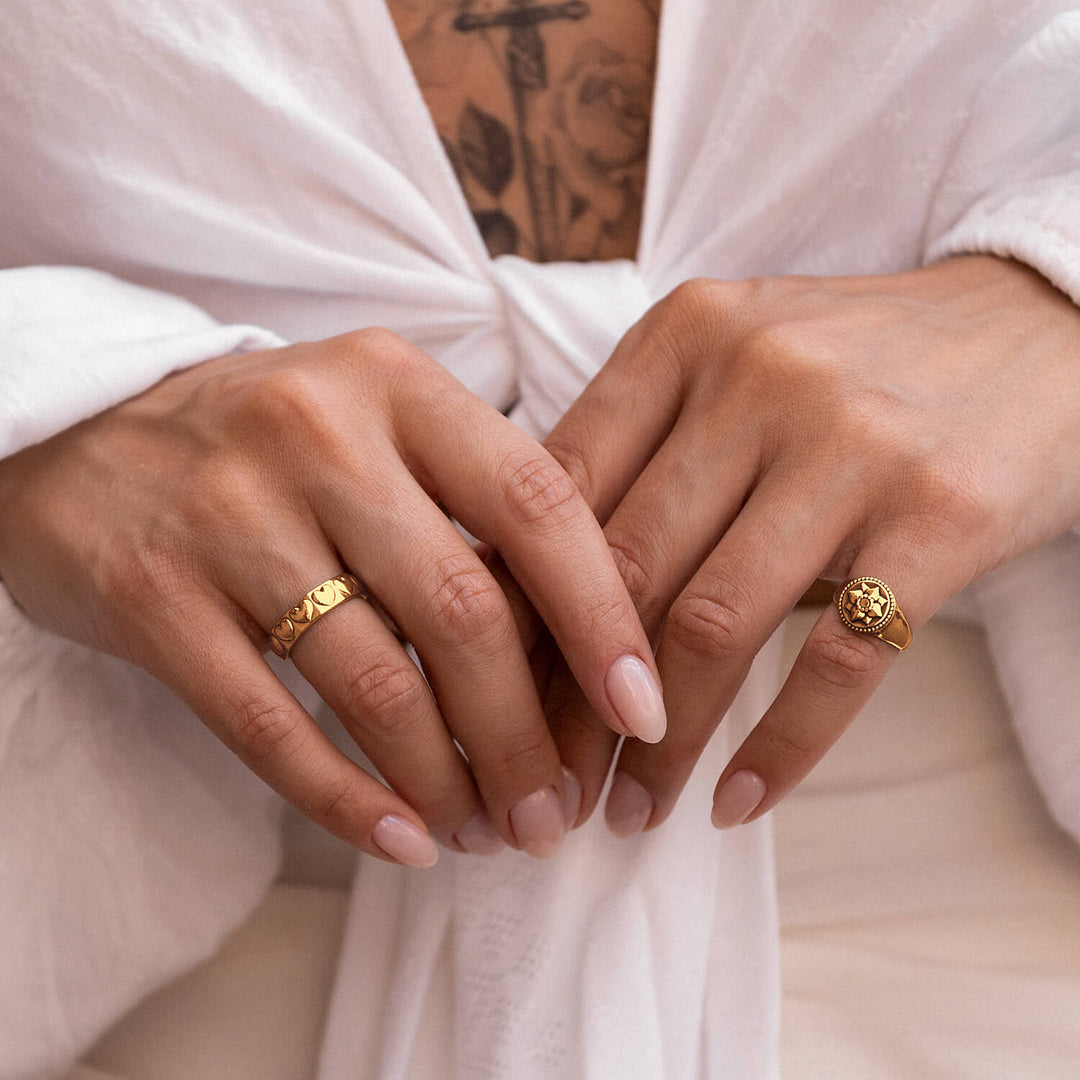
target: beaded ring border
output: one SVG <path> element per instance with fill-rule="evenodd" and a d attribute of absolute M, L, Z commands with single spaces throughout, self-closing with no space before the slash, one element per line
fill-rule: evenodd
<path fill-rule="evenodd" d="M 913 635 L 910 624 L 898 605 L 892 589 L 880 578 L 863 576 L 848 581 L 838 586 L 833 596 L 841 619 L 848 628 L 860 634 L 869 634 L 902 651 L 910 645 Z"/>
<path fill-rule="evenodd" d="M 276 655 L 287 660 L 300 637 L 320 618 L 342 604 L 353 599 L 369 600 L 369 595 L 360 579 L 352 574 L 346 573 L 324 581 L 308 592 L 281 617 L 270 632 L 270 647 Z"/>

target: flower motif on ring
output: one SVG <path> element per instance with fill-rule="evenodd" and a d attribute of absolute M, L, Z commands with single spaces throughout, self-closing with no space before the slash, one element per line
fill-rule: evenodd
<path fill-rule="evenodd" d="M 861 579 L 852 583 L 845 591 L 840 601 L 841 612 L 845 621 L 853 629 L 874 632 L 884 627 L 889 621 L 895 609 L 895 601 L 887 588 L 880 583 L 869 579 Z"/>

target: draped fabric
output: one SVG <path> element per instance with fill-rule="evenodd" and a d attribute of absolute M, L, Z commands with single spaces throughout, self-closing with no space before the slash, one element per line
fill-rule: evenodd
<path fill-rule="evenodd" d="M 543 265 L 487 256 L 384 6 L 375 0 L 325 0 L 299 8 L 282 0 L 9 0 L 0 45 L 0 380 L 0 453 L 11 453 L 209 356 L 382 323 L 433 354 L 469 386 L 537 435 L 550 428 L 646 307 L 689 276 L 888 273 L 959 251 L 990 251 L 1028 261 L 1080 303 L 1080 7 L 1057 0 L 924 0 L 855 12 L 841 0 L 740 4 L 733 0 L 664 0 L 648 176 L 640 248 L 633 262 Z M 544 867 L 509 853 L 488 863 L 448 855 L 427 875 L 362 860 L 325 1056 L 324 1079 L 406 1076 L 412 1041 L 453 1004 L 449 1076 L 768 1076 L 775 1075 L 776 951 L 768 823 L 721 836 L 707 827 L 708 790 L 738 737 L 765 707 L 777 674 L 767 649 L 672 819 L 659 833 L 618 844 L 590 824 Z M 0 991 L 0 1077 L 49 1076 L 135 999 L 208 953 L 251 908 L 275 871 L 275 802 L 149 677 L 40 631 L 0 594 Z M 1069 535 L 991 578 L 977 591 L 1029 759 L 1061 823 L 1080 837 L 1080 677 L 1069 661 L 1080 649 L 1080 622 L 1058 582 L 1078 569 L 1080 541 Z M 1026 583 L 1041 581 L 1036 615 Z"/>

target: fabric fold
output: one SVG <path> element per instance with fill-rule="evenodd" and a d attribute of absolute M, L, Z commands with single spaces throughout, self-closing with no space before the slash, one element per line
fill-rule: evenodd
<path fill-rule="evenodd" d="M 778 1077 L 778 942 L 769 819 L 725 834 L 712 829 L 708 816 L 713 784 L 731 752 L 766 708 L 777 673 L 778 641 L 770 642 L 663 828 L 629 840 L 614 841 L 599 815 L 568 837 L 556 857 L 540 863 L 512 850 L 486 859 L 444 852 L 437 867 L 424 873 L 361 860 L 326 1035 L 319 1080 L 407 1080 L 426 1075 L 421 1063 L 442 1059 L 439 1075 L 451 1080 L 609 1080 L 614 1074 L 632 1080 Z"/>
<path fill-rule="evenodd" d="M 195 306 L 179 297 L 137 286 L 91 269 L 75 267 L 30 267 L 0 271 L 0 341 L 5 357 L 0 369 L 0 457 L 48 437 L 145 390 L 172 371 L 233 352 L 273 347 L 282 343 L 274 333 L 247 325 L 221 326 Z"/>
<path fill-rule="evenodd" d="M 783 9 L 728 0 L 664 0 L 642 235 L 634 263 L 534 266 L 512 258 L 489 261 L 383 2 L 319 0 L 299 20 L 289 0 L 100 0 L 9 0 L 0 56 L 0 288 L 0 454 L 11 453 L 145 389 L 171 371 L 226 353 L 382 324 L 429 352 L 473 390 L 538 436 L 550 428 L 646 307 L 687 278 L 892 273 L 960 249 L 1021 257 L 1078 300 L 1076 4 L 922 0 L 853 14 L 847 0 L 802 0 Z M 401 1077 L 447 1009 L 466 1009 L 477 1023 L 428 1053 L 429 1073 L 503 1076 L 607 1079 L 609 1061 L 668 1076 L 766 1080 L 774 1075 L 778 993 L 771 858 L 767 825 L 718 837 L 707 824 L 707 793 L 741 725 L 760 717 L 778 677 L 767 661 L 756 669 L 666 829 L 620 846 L 589 825 L 553 864 L 527 868 L 511 853 L 483 868 L 452 857 L 426 877 L 363 859 L 324 1058 L 323 1080 Z M 1 1077 L 46 1076 L 141 994 L 204 957 L 256 902 L 276 864 L 275 801 L 149 677 L 40 632 L 0 594 L 0 911 L 0 986 L 17 1007 L 0 1011 Z M 1080 836 L 1074 783 L 1080 694 L 1070 676 L 1075 618 L 1052 583 L 1074 579 L 1080 553 L 1062 540 L 988 580 L 980 592 L 1000 672 L 1035 773 L 1063 825 Z M 1033 664 L 1052 693 L 1031 688 Z"/>
<path fill-rule="evenodd" d="M 153 990 L 213 954 L 256 905 L 274 877 L 279 859 L 280 801 L 207 731 L 181 702 L 147 674 L 113 658 L 61 640 L 29 623 L 0 587 L 0 654 L 18 679 L 6 678 L 0 720 L 0 966 L 2 977 L 0 1020 L 0 1076 L 17 1080 L 47 1080 L 72 1063 L 109 1024 Z"/>

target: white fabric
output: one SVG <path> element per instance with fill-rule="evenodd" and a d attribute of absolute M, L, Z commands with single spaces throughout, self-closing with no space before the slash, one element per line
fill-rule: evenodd
<path fill-rule="evenodd" d="M 768 821 L 721 835 L 709 823 L 712 787 L 740 737 L 762 712 L 779 674 L 771 648 L 702 760 L 665 830 L 615 843 L 598 815 L 566 840 L 557 858 L 543 864 L 510 850 L 495 858 L 445 857 L 423 878 L 362 859 L 346 930 L 341 971 L 327 1030 L 320 1080 L 427 1080 L 416 1068 L 417 1048 L 432 1043 L 430 1014 L 452 1010 L 453 1020 L 441 1075 L 480 1080 L 555 1078 L 766 1077 L 777 1075 L 777 944 Z"/>
<path fill-rule="evenodd" d="M 80 1064 L 100 1071 L 89 1074 L 93 1080 L 314 1080 L 324 1018 L 331 991 L 348 897 L 347 889 L 280 884 L 275 882 L 249 920 L 230 938 L 214 959 L 150 997 L 96 1044 Z M 64 1080 L 84 1080 L 77 1072 Z"/>
<path fill-rule="evenodd" d="M 1076 1075 L 1080 1045 L 1080 850 L 1053 825 L 1025 768 L 979 630 L 934 619 L 905 656 L 911 668 L 896 666 L 863 714 L 815 771 L 774 813 L 783 977 L 782 1063 L 790 1080 L 1059 1080 Z M 785 627 L 785 662 L 810 628 L 815 612 L 798 610 Z"/>
<path fill-rule="evenodd" d="M 935 618 L 849 733 L 774 814 L 783 987 L 781 1065 L 791 1080 L 935 1080 L 1059 1080 L 1074 1075 L 1080 1041 L 1080 850 L 1053 826 L 1025 769 L 980 631 Z M 189 1080 L 312 1080 L 345 915 L 346 887 L 312 889 L 311 883 L 346 882 L 354 852 L 325 845 L 325 834 L 290 810 L 294 847 L 282 867 L 292 886 L 275 885 L 252 917 L 212 961 L 148 999 L 108 1033 L 66 1080 Z M 447 1047 L 453 1044 L 452 964 L 440 963 L 410 1060 L 409 1080 L 444 1077 Z M 784 666 L 790 662 L 819 611 L 801 608 L 784 624 Z M 367 1028 L 370 1015 L 358 1010 L 352 1021 Z M 317 865 L 306 848 L 322 847 Z"/>
<path fill-rule="evenodd" d="M 178 367 L 221 356 L 239 349 L 269 348 L 283 343 L 275 334 L 249 326 L 221 326 L 194 305 L 171 295 L 138 287 L 92 269 L 64 267 L 29 267 L 4 271 L 0 299 L 0 317 L 6 359 L 0 371 L 0 457 L 15 452 L 116 403 L 118 396 L 131 397 Z"/>
<path fill-rule="evenodd" d="M 890 272 L 954 250 L 990 250 L 1027 259 L 1079 301 L 1078 7 L 1058 0 L 921 0 L 856 16 L 843 0 L 745 6 L 733 0 L 665 0 L 642 243 L 635 263 L 534 266 L 512 258 L 488 260 L 383 5 L 372 0 L 325 0 L 298 11 L 284 0 L 44 0 L 9 0 L 0 55 L 0 265 L 79 262 L 185 298 L 227 327 L 220 331 L 177 302 L 104 286 L 100 318 L 62 327 L 27 311 L 18 334 L 0 325 L 0 388 L 0 431 L 5 452 L 74 421 L 80 393 L 69 384 L 73 353 L 95 368 L 82 404 L 85 416 L 206 355 L 211 334 L 222 350 L 283 338 L 312 337 L 382 322 L 429 351 L 494 404 L 541 432 L 568 406 L 624 328 L 667 289 L 688 277 Z M 0 788 L 37 791 L 34 813 L 6 804 L 0 859 L 17 870 L 0 878 L 4 997 L 20 996 L 20 1008 L 0 1011 L 3 1076 L 48 1075 L 142 988 L 203 955 L 265 884 L 268 864 L 230 866 L 231 903 L 198 903 L 217 880 L 185 847 L 185 828 L 224 752 L 211 747 L 189 768 L 182 743 L 205 739 L 193 722 L 169 725 L 177 746 L 144 783 L 172 798 L 151 799 L 127 845 L 140 776 L 127 765 L 155 753 L 156 715 L 174 707 L 160 688 L 38 632 L 9 607 L 0 623 L 0 655 L 9 655 L 9 639 L 39 662 L 5 667 L 0 734 Z M 709 856 L 683 861 L 673 897 L 669 856 L 651 837 L 638 841 L 632 878 L 556 888 L 573 862 L 606 867 L 604 837 L 593 829 L 551 867 L 508 878 L 498 912 L 517 911 L 540 931 L 567 917 L 561 978 L 607 980 L 604 964 L 574 966 L 607 917 L 669 930 L 636 940 L 636 960 L 703 993 L 707 980 L 683 933 L 703 952 L 745 941 L 725 975 L 759 1025 L 734 1026 L 722 993 L 692 999 L 707 1035 L 675 1022 L 669 1000 L 635 1001 L 637 1027 L 651 1034 L 641 1060 L 685 1063 L 702 1076 L 716 1053 L 743 1054 L 751 1078 L 774 1074 L 770 1030 L 776 1007 L 767 831 L 755 828 L 734 841 L 710 836 Z M 520 951 L 521 939 L 465 924 L 465 871 L 449 858 L 434 876 L 366 866 L 359 878 L 365 918 L 400 924 L 402 952 L 391 957 L 393 1002 L 421 993 L 447 930 L 457 952 L 455 995 L 495 1002 L 453 1051 L 462 1075 L 497 1075 L 502 1060 L 527 1061 L 538 1077 L 555 1068 L 528 1035 L 578 1013 L 527 976 L 535 960 L 545 979 L 555 959 Z M 1080 691 L 1066 681 L 1078 623 L 1064 612 L 1055 637 L 1038 623 L 1027 640 L 1067 695 L 1050 721 L 1042 686 L 1009 687 L 1026 740 L 1070 754 L 1080 741 Z M 70 791 L 58 754 L 12 754 L 29 730 L 42 746 L 64 741 L 77 713 L 102 778 Z M 25 921 L 25 866 L 47 854 L 73 907 Z M 605 1017 L 579 1030 L 557 1075 L 606 1076 Z M 112 906 L 81 902 L 107 879 L 147 883 L 125 896 L 144 948 L 120 949 Z M 104 855 L 88 871 L 77 838 L 36 810 L 46 791 L 84 818 Z M 56 269 L 37 281 L 45 313 L 65 310 L 65 291 L 88 288 L 86 276 Z M 75 654 L 81 663 L 78 702 L 53 697 L 54 661 Z M 161 920 L 160 899 L 180 879 L 189 893 L 185 932 Z M 105 695 L 126 739 L 100 739 L 95 699 Z M 1060 545 L 1012 572 L 1034 574 L 1061 555 L 1075 576 L 1076 557 Z M 353 946 L 341 993 L 372 969 Z M 1074 800 L 1050 791 L 1064 824 L 1080 835 Z M 25 296 L 26 276 L 0 271 L 0 296 Z M 1014 638 L 996 641 L 1005 678 L 1016 679 Z M 1019 588 L 987 596 L 1011 615 L 1025 601 Z M 30 971 L 42 955 L 56 957 L 36 985 L 6 974 Z M 123 342 L 124 368 L 95 361 L 112 341 Z M 252 850 L 273 842 L 271 826 L 248 828 Z M 718 879 L 728 884 L 708 919 L 699 918 Z M 43 334 L 28 378 L 26 333 Z M 237 827 L 228 808 L 201 834 Z M 529 1030 L 514 1023 L 519 1005 L 538 1018 Z M 763 686 L 755 677 L 746 690 L 750 715 Z M 331 1030 L 326 1069 L 342 1068 Z M 451 921 L 431 923 L 452 890 Z M 490 949 L 457 948 L 468 940 L 497 941 Z M 370 895 L 373 874 L 395 883 Z M 1045 764 L 1044 785 L 1062 779 Z"/>

